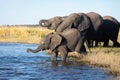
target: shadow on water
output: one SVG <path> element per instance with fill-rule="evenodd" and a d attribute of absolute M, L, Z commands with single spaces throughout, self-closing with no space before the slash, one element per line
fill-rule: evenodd
<path fill-rule="evenodd" d="M 104 70 L 100 68 L 96 68 L 83 65 L 76 65 L 72 63 L 70 63 L 64 64 L 60 62 L 62 61 L 57 61 L 56 63 L 52 63 L 50 60 L 50 56 L 46 54 L 44 53 L 46 52 L 39 52 L 38 54 L 26 53 L 26 49 L 29 48 L 33 48 L 33 49 L 37 47 L 39 45 L 31 44 L 27 44 L 9 43 L 0 43 L 0 80 L 111 80 L 116 79 L 115 76 L 109 74 L 105 74 Z"/>

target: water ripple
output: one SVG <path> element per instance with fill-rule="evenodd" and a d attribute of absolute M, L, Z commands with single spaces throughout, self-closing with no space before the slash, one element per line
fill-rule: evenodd
<path fill-rule="evenodd" d="M 30 53 L 31 54 L 26 53 L 26 48 L 31 47 L 31 48 L 35 48 L 38 46 L 36 45 L 30 44 L 26 44 L 8 43 L 0 43 L 0 76 L 0 80 L 109 80 L 115 78 L 113 75 L 105 74 L 105 73 L 102 69 L 98 68 L 91 67 L 87 66 L 73 65 L 75 64 L 63 65 L 59 60 L 58 63 L 51 63 L 50 58 L 51 57 L 47 55 L 43 52 L 39 52 L 38 54 L 34 54 Z"/>

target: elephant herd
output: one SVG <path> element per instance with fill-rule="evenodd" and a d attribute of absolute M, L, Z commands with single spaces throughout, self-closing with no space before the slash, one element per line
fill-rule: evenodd
<path fill-rule="evenodd" d="M 87 52 L 84 43 L 85 41 L 89 47 L 93 47 L 94 46 L 93 43 L 95 40 L 95 46 L 98 46 L 98 42 L 104 42 L 103 46 L 106 47 L 108 46 L 110 39 L 113 43 L 113 46 L 116 47 L 120 47 L 120 44 L 117 40 L 120 26 L 120 24 L 114 17 L 110 16 L 102 16 L 99 14 L 94 12 L 90 12 L 88 13 L 74 13 L 67 15 L 69 16 L 64 16 L 62 17 L 58 16 L 48 19 L 42 19 L 39 21 L 39 25 L 43 27 L 47 27 L 48 29 L 55 30 L 56 33 L 51 33 L 45 36 L 44 36 L 40 42 L 40 44 L 37 49 L 33 50 L 29 48 L 28 47 L 27 52 L 31 52 L 35 53 L 41 51 L 41 50 L 45 50 L 50 49 L 52 52 L 52 61 L 56 61 L 58 54 L 59 51 L 61 53 L 61 57 L 62 61 L 66 61 L 66 59 L 68 52 L 72 52 L 74 51 L 79 53 L 83 53 L 86 54 Z"/>

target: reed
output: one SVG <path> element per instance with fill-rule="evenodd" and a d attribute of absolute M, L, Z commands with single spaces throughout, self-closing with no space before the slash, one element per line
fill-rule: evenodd
<path fill-rule="evenodd" d="M 78 63 L 76 64 L 81 64 L 93 66 L 101 67 L 105 69 L 106 71 L 115 75 L 120 76 L 120 48 L 114 48 L 110 47 L 108 48 L 98 47 L 96 48 L 91 48 L 92 53 L 88 53 L 87 55 L 79 54 L 81 53 L 72 52 L 68 54 L 68 60 L 71 60 L 69 61 L 74 60 L 72 61 L 76 63 L 74 64 Z"/>
<path fill-rule="evenodd" d="M 36 27 L 32 26 L 34 27 L 20 26 L 15 27 L 17 26 L 8 26 L 10 27 L 5 26 L 1 26 L 0 29 L 0 42 L 12 42 L 27 43 L 39 43 L 40 39 L 45 35 L 49 33 L 54 32 L 54 31 L 46 29 L 47 28 Z"/>
<path fill-rule="evenodd" d="M 102 67 L 104 67 L 110 70 L 111 73 L 116 75 L 120 75 L 120 48 L 93 48 L 90 50 L 94 51 L 92 53 L 87 55 L 82 58 L 82 61 L 85 62 L 89 63 L 90 65 L 94 65 Z"/>

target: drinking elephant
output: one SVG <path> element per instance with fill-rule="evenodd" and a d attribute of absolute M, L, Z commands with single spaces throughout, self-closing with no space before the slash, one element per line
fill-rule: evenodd
<path fill-rule="evenodd" d="M 120 26 L 120 23 L 117 21 L 118 20 L 111 16 L 104 16 L 103 19 L 103 23 L 98 32 L 99 37 L 97 37 L 97 39 L 95 41 L 95 46 L 99 45 L 98 44 L 98 42 L 104 42 L 103 46 L 105 47 L 109 46 L 108 45 L 110 39 L 113 43 L 113 46 L 116 47 L 120 47 L 120 45 L 117 40 Z"/>
<path fill-rule="evenodd" d="M 49 19 L 42 19 L 39 21 L 39 25 L 43 27 L 47 27 L 49 29 L 56 30 L 57 28 L 63 21 L 67 16 L 61 17 L 57 16 Z"/>
<path fill-rule="evenodd" d="M 75 51 L 79 53 L 87 53 L 84 45 L 84 38 L 82 37 L 81 36 L 80 32 L 76 29 L 70 29 L 64 32 L 58 33 L 51 33 L 45 36 L 41 39 L 40 44 L 37 49 L 33 50 L 29 48 L 28 47 L 27 52 L 31 52 L 36 53 L 42 50 L 45 50 L 50 49 L 52 52 L 52 61 L 56 61 L 57 55 L 58 57 L 58 52 L 62 53 L 61 54 L 61 57 L 62 61 L 66 61 L 66 59 L 68 52 L 72 52 Z"/>
<path fill-rule="evenodd" d="M 96 34 L 99 29 L 100 25 L 102 24 L 103 18 L 98 14 L 94 12 L 91 12 L 86 14 L 84 13 L 73 13 L 63 18 L 65 19 L 63 20 L 59 23 L 60 24 L 53 27 L 52 24 L 58 24 L 57 20 L 56 18 L 54 22 L 54 19 L 53 21 L 50 19 L 46 20 L 48 21 L 44 20 L 43 22 L 41 19 L 39 24 L 44 24 L 42 25 L 40 26 L 46 27 L 44 26 L 48 27 L 49 29 L 53 29 L 57 32 L 62 32 L 68 29 L 75 28 L 79 30 L 81 32 L 82 36 L 86 38 L 88 42 L 88 45 L 90 45 L 90 41 L 96 39 L 97 34 Z M 51 22 L 51 25 L 47 25 L 47 26 L 45 24 L 49 24 L 47 23 Z"/>
<path fill-rule="evenodd" d="M 71 14 L 66 18 L 65 19 L 61 24 L 57 27 L 56 32 L 60 32 L 64 31 L 68 29 L 75 28 L 79 30 L 81 32 L 82 36 L 83 36 L 87 39 L 88 45 L 89 46 L 91 46 L 90 43 L 91 40 L 93 40 L 97 39 L 98 35 L 99 34 L 97 34 L 103 22 L 103 20 L 102 16 L 97 13 L 93 12 L 90 12 L 86 14 L 84 13 L 73 13 Z"/>
<path fill-rule="evenodd" d="M 62 32 L 68 29 L 75 28 L 79 30 L 80 32 L 84 32 L 84 31 L 88 30 L 88 29 L 90 26 L 90 21 L 87 15 L 83 13 L 73 13 L 69 15 L 68 15 L 62 23 L 57 27 L 56 32 Z"/>
<path fill-rule="evenodd" d="M 82 13 L 76 14 L 78 13 L 73 13 L 69 15 L 64 17 L 54 17 L 50 19 L 46 20 L 43 19 L 39 21 L 39 24 L 43 27 L 47 27 L 49 29 L 55 30 L 57 32 L 62 32 L 67 29 L 76 28 L 80 30 L 81 31 L 83 31 L 89 28 L 90 24 L 90 22 L 88 16 L 86 14 Z"/>

